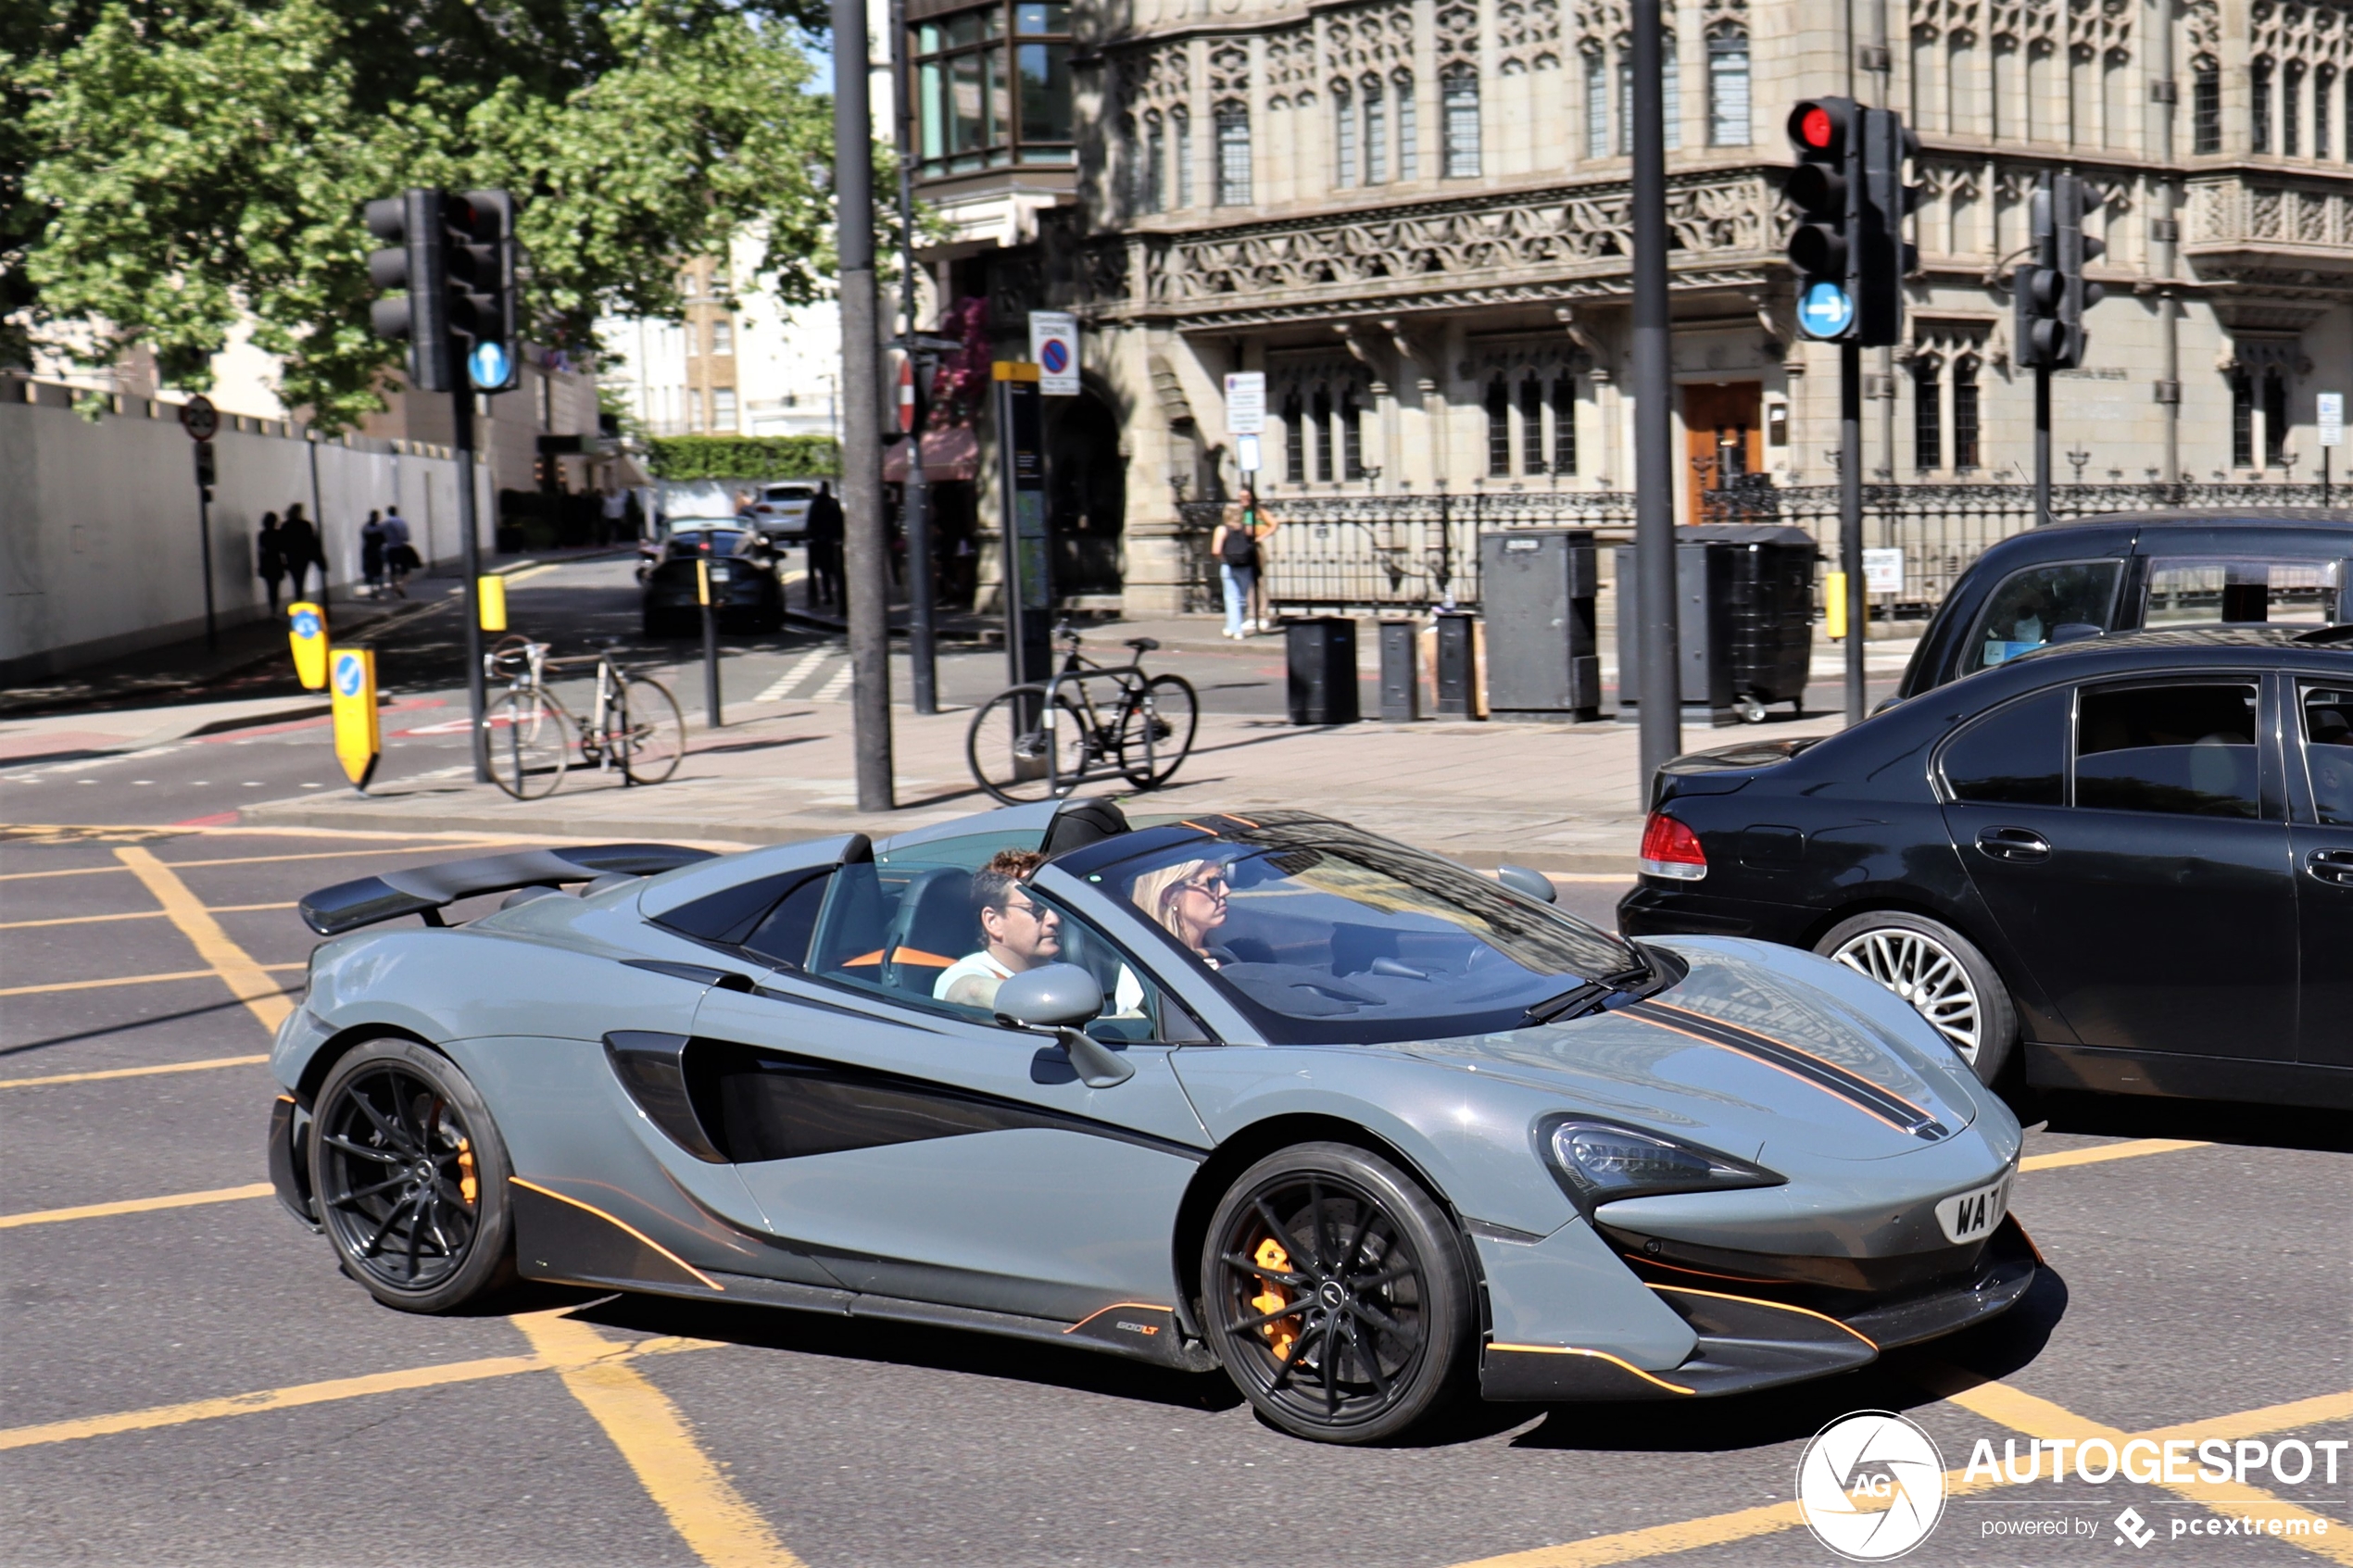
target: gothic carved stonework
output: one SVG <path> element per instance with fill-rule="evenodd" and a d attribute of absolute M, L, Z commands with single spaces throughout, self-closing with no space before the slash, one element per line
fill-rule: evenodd
<path fill-rule="evenodd" d="M 1340 221 L 1269 225 L 1176 239 L 1147 262 L 1147 299 L 1153 306 L 1182 310 L 1307 291 L 1332 292 L 1354 287 L 1386 295 L 1410 295 L 1478 275 L 1551 274 L 1567 269 L 1622 273 L 1631 247 L 1629 198 L 1624 186 L 1599 186 L 1536 197 L 1508 205 L 1416 206 L 1353 215 Z M 1720 252 L 1762 254 L 1773 240 L 1772 192 L 1760 175 L 1678 184 L 1668 190 L 1668 224 L 1680 250 L 1692 257 Z"/>
<path fill-rule="evenodd" d="M 1499 74 L 1511 75 L 1557 69 L 1559 62 L 1560 17 L 1558 0 L 1501 0 L 1496 12 L 1496 36 L 1501 61 Z"/>
<path fill-rule="evenodd" d="M 1441 65 L 1459 59 L 1475 63 L 1479 51 L 1479 15 L 1475 0 L 1445 0 L 1436 17 L 1436 54 Z"/>
<path fill-rule="evenodd" d="M 1411 4 L 1390 4 L 1327 15 L 1323 35 L 1324 68 L 1327 74 L 1345 78 L 1396 65 L 1411 65 L 1414 59 L 1414 20 Z"/>
<path fill-rule="evenodd" d="M 1315 45 L 1307 27 L 1302 26 L 1268 35 L 1263 58 L 1269 93 L 1268 108 L 1278 110 L 1290 107 L 1294 100 L 1302 107 L 1312 106 L 1315 100 L 1313 83 L 1316 78 Z"/>
<path fill-rule="evenodd" d="M 1212 94 L 1219 97 L 1247 97 L 1250 87 L 1250 57 L 1246 45 L 1239 42 L 1227 41 L 1217 44 L 1213 49 L 1209 63 L 1209 81 Z"/>
<path fill-rule="evenodd" d="M 1189 102 L 1190 92 L 1190 46 L 1181 41 L 1129 53 L 1119 68 L 1126 104 L 1138 107 L 1165 107 Z"/>
<path fill-rule="evenodd" d="M 2251 51 L 2256 57 L 2303 63 L 2307 68 L 2324 63 L 2343 68 L 2353 63 L 2353 10 L 2326 4 L 2300 4 L 2280 5 L 2265 0 L 2251 8 Z"/>
<path fill-rule="evenodd" d="M 2212 50 L 2218 48 L 2220 40 L 2219 6 L 2216 0 L 2190 0 L 2183 7 L 2183 23 L 2187 41 L 2193 50 Z"/>
<path fill-rule="evenodd" d="M 1393 293 L 1365 299 L 1245 300 L 1221 307 L 1185 307 L 1175 324 L 1184 332 L 1218 332 L 1252 327 L 1361 318 L 1372 309 L 1408 308 L 1419 312 L 1459 311 L 1582 301 L 1623 301 L 1627 288 L 1623 272 L 1535 282 L 1444 288 L 1402 297 Z M 1759 265 L 1717 268 L 1676 268 L 1675 286 L 1747 294 L 1786 282 L 1785 269 Z"/>

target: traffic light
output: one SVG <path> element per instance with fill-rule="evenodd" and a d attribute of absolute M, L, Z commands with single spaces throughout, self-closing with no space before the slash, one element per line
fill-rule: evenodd
<path fill-rule="evenodd" d="M 517 243 L 514 236 L 515 202 L 510 194 L 501 190 L 475 190 L 449 201 L 451 227 L 465 236 L 453 249 L 451 273 L 463 289 L 472 342 L 466 358 L 467 377 L 475 390 L 487 393 L 510 390 L 520 383 L 517 282 Z"/>
<path fill-rule="evenodd" d="M 369 201 L 363 210 L 366 228 L 389 246 L 371 252 L 368 270 L 372 285 L 388 293 L 371 306 L 371 324 L 377 336 L 409 345 L 408 366 L 410 386 L 422 391 L 447 392 L 457 386 L 451 352 L 447 260 L 447 240 L 442 192 L 413 188 L 397 196 Z"/>
<path fill-rule="evenodd" d="M 2096 196 L 2079 176 L 2060 173 L 2033 193 L 2031 210 L 2031 239 L 2035 259 L 2016 269 L 2012 277 L 2017 364 L 2031 368 L 2071 369 L 2082 365 L 2088 341 L 2083 314 L 2105 295 L 2101 285 L 2084 281 L 2083 265 L 2105 253 L 2104 242 L 2082 233 L 2082 219 L 2100 204 Z"/>
<path fill-rule="evenodd" d="M 1798 277 L 1798 322 L 1806 336 L 1819 341 L 1854 341 L 1858 331 L 1859 251 L 1856 243 L 1863 200 L 1862 110 L 1851 98 L 1832 97 L 1799 102 L 1789 117 L 1786 130 L 1798 160 L 1786 187 L 1787 195 L 1800 215 L 1788 244 L 1787 256 Z"/>
<path fill-rule="evenodd" d="M 409 383 L 422 391 L 506 391 L 518 384 L 519 368 L 512 198 L 504 191 L 475 191 L 454 195 L 429 189 L 411 189 L 402 195 L 368 202 L 363 218 L 371 232 L 391 244 L 369 256 L 370 281 L 388 294 L 371 307 L 371 326 L 380 337 L 408 343 Z"/>
<path fill-rule="evenodd" d="M 1858 276 L 1856 343 L 1868 346 L 1889 346 L 1902 342 L 1904 333 L 1903 280 L 1918 269 L 1917 247 L 1902 239 L 1903 221 L 1915 207 L 1919 188 L 1905 184 L 1905 164 L 1918 155 L 1918 140 L 1895 110 L 1864 110 L 1862 163 L 1864 170 L 1861 232 L 1854 241 Z"/>

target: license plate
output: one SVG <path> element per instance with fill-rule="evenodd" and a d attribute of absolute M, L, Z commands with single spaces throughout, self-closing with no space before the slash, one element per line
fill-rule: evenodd
<path fill-rule="evenodd" d="M 1947 1240 L 1957 1245 L 1976 1241 L 1991 1234 L 2005 1217 L 2010 1176 L 2007 1175 L 1988 1185 L 1943 1199 L 1935 1206 L 1935 1213 Z"/>

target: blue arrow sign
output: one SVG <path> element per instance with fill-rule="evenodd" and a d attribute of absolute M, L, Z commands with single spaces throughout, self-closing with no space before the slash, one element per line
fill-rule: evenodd
<path fill-rule="evenodd" d="M 346 696 L 354 696 L 359 694 L 363 681 L 363 668 L 361 660 L 354 656 L 346 655 L 336 658 L 333 679 L 336 688 Z"/>
<path fill-rule="evenodd" d="M 305 609 L 293 615 L 291 628 L 295 634 L 307 638 L 319 636 L 322 630 L 321 621 L 316 613 L 308 609 Z"/>
<path fill-rule="evenodd" d="M 1801 298 L 1798 311 L 1801 329 L 1810 336 L 1821 339 L 1833 338 L 1843 332 L 1854 320 L 1855 310 L 1853 302 L 1842 285 L 1828 282 L 1818 282 L 1807 287 Z"/>
<path fill-rule="evenodd" d="M 493 341 L 484 341 L 477 345 L 469 357 L 468 362 L 471 378 L 477 388 L 490 390 L 503 387 L 510 375 L 510 358 L 505 345 Z"/>

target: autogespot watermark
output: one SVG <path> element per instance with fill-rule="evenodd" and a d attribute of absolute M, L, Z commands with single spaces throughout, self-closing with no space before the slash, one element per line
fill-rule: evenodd
<path fill-rule="evenodd" d="M 1992 1439 L 1977 1439 L 1959 1483 L 1967 1490 L 2002 1489 L 1985 1501 L 2015 1507 L 2033 1501 L 2010 1491 L 2042 1483 L 2077 1488 L 2121 1484 L 2147 1487 L 2336 1486 L 2349 1439 L 2189 1438 L 2005 1438 L 1998 1456 Z M 1801 1517 L 1822 1546 L 1853 1562 L 1878 1562 L 1903 1556 L 1930 1537 L 1944 1513 L 1947 1482 L 1937 1446 L 1919 1424 L 1892 1412 L 1869 1410 L 1840 1417 L 1814 1435 L 1800 1460 L 1795 1490 Z M 2345 1527 L 2286 1500 L 2249 1499 L 2230 1513 L 2189 1510 L 2153 1521 L 2130 1503 L 2110 1518 L 2073 1511 L 1995 1515 L 1979 1521 L 1980 1537 L 2055 1542 L 2061 1539 L 2138 1551 L 2158 1542 L 2279 1538 L 2305 1545 Z"/>

